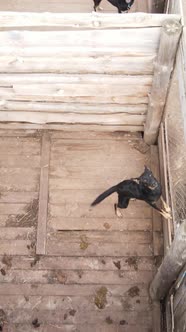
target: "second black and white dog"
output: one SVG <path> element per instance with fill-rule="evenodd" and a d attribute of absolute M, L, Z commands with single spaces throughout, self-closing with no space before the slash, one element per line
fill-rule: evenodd
<path fill-rule="evenodd" d="M 126 11 L 130 10 L 130 9 L 134 2 L 134 0 L 108 0 L 113 6 L 117 7 L 118 11 L 118 13 L 126 12 Z M 102 0 L 93 0 L 94 2 L 94 11 L 96 11 L 99 7 L 100 4 Z"/>

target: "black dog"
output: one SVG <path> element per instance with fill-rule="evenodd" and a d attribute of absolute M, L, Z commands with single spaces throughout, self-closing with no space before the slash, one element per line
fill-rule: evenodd
<path fill-rule="evenodd" d="M 118 11 L 118 13 L 120 13 L 130 10 L 130 9 L 134 2 L 134 0 L 108 0 L 113 6 L 117 7 Z M 94 2 L 94 11 L 96 11 L 100 4 L 102 0 L 93 0 Z"/>
<path fill-rule="evenodd" d="M 97 197 L 95 201 L 90 206 L 95 206 L 107 197 L 111 195 L 112 193 L 117 192 L 118 196 L 118 204 L 115 204 L 115 210 L 118 217 L 122 216 L 118 208 L 124 209 L 128 207 L 130 199 L 136 199 L 145 201 L 149 205 L 154 208 L 165 218 L 171 218 L 170 209 L 165 202 L 162 197 L 162 189 L 160 184 L 153 175 L 151 171 L 145 165 L 145 169 L 142 175 L 138 178 L 133 178 L 129 180 L 125 180 L 114 186 L 110 188 Z M 164 210 L 159 208 L 155 203 L 159 200 L 160 197 L 163 203 Z"/>

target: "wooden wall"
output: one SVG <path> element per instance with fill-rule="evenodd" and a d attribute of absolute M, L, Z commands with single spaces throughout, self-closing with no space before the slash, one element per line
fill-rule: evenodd
<path fill-rule="evenodd" d="M 45 11 L 52 12 L 91 12 L 93 9 L 93 0 L 55 0 L 55 2 L 51 0 L 42 0 L 38 1 L 34 0 L 4 0 L 0 2 L 0 11 L 22 11 L 45 12 Z M 152 6 L 153 0 L 135 0 L 135 3 L 130 11 L 134 12 L 152 12 Z M 101 5 L 105 12 L 117 12 L 117 9 L 111 5 L 107 0 L 103 0 Z"/>
<path fill-rule="evenodd" d="M 155 59 L 157 55 L 162 24 L 167 17 L 166 15 L 134 14 L 123 15 L 113 14 L 84 14 L 78 15 L 74 14 L 53 14 L 5 13 L 1 12 L 0 17 L 0 38 L 1 42 L 0 55 L 0 121 L 8 121 L 29 122 L 42 124 L 49 123 L 84 124 L 111 126 L 118 126 L 124 130 L 142 131 L 145 122 L 148 102 L 148 96 L 151 90 Z"/>

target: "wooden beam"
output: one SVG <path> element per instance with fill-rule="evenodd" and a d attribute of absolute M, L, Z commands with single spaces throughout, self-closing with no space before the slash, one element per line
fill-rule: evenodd
<path fill-rule="evenodd" d="M 0 122 L 0 129 L 11 130 L 16 130 L 20 129 L 25 130 L 52 130 L 70 132 L 87 132 L 91 131 L 108 132 L 138 132 L 143 131 L 143 126 L 127 125 L 122 125 L 118 126 L 112 125 L 87 125 L 77 124 L 73 125 L 67 124 L 39 124 L 23 123 L 19 122 L 7 123 Z"/>
<path fill-rule="evenodd" d="M 163 256 L 163 252 L 162 225 L 162 219 L 160 214 L 154 209 L 152 209 L 153 236 L 153 244 L 154 256 Z M 151 169 L 153 173 L 157 180 L 160 180 L 159 160 L 158 151 L 158 147 L 156 146 L 151 146 L 150 152 L 151 154 Z"/>
<path fill-rule="evenodd" d="M 161 14 L 155 15 L 151 14 L 139 13 L 133 13 L 126 15 L 109 14 L 101 13 L 77 13 L 56 13 L 40 13 L 18 12 L 0 12 L 0 29 L 10 28 L 33 27 L 48 27 L 71 28 L 75 29 L 88 28 L 97 28 L 101 29 L 114 27 L 112 28 L 143 27 L 157 27 L 162 26 L 166 16 Z M 168 15 L 167 17 L 174 19 L 179 19 L 179 15 Z"/>
<path fill-rule="evenodd" d="M 71 82 L 71 84 L 44 84 L 46 83 L 40 84 L 14 84 L 12 88 L 10 87 L 4 88 L 0 88 L 0 93 L 9 95 L 14 94 L 26 96 L 48 96 L 73 97 L 85 97 L 96 96 L 100 97 L 102 96 L 106 98 L 109 97 L 127 96 L 131 96 L 135 95 L 141 97 L 146 96 L 151 87 L 143 85 L 136 86 L 132 85 L 114 84 L 113 85 L 109 84 L 101 84 L 98 89 L 97 84 L 90 82 L 85 84 L 79 83 L 75 83 Z"/>
<path fill-rule="evenodd" d="M 116 48 L 122 48 L 131 49 L 131 52 L 139 51 L 149 54 L 156 53 L 158 45 L 161 28 L 157 27 L 152 28 L 134 29 L 121 29 L 99 30 L 70 30 L 58 31 L 54 30 L 44 31 L 17 30 L 5 31 L 0 31 L 1 47 L 17 47 L 21 48 L 26 47 L 58 47 L 78 49 L 79 47 L 84 48 Z"/>
<path fill-rule="evenodd" d="M 50 151 L 50 137 L 48 133 L 43 133 L 41 147 L 41 168 L 40 183 L 39 204 L 38 218 L 37 237 L 36 250 L 36 254 L 40 255 L 44 255 L 46 250 L 46 242 L 47 228 L 48 206 L 48 189 L 49 173 Z"/>
<path fill-rule="evenodd" d="M 184 220 L 176 232 L 175 237 L 172 243 L 170 248 L 165 257 L 163 262 L 158 270 L 158 271 L 150 286 L 150 292 L 151 298 L 155 300 L 159 300 L 164 299 L 167 294 L 173 283 L 177 278 L 181 270 L 186 263 L 186 220 Z"/>
<path fill-rule="evenodd" d="M 111 75 L 103 74 L 105 75 L 99 74 L 77 74 L 79 73 L 73 75 L 69 74 L 53 74 L 43 73 L 45 74 L 37 73 L 27 73 L 23 74 L 18 73 L 12 74 L 5 73 L 0 75 L 0 87 L 10 87 L 15 84 L 42 84 L 74 84 L 78 83 L 85 84 L 98 84 L 102 85 L 102 84 L 134 86 L 138 85 L 151 86 L 152 84 L 152 75 L 144 75 L 144 73 L 141 75 L 114 75 L 116 74 Z"/>
<path fill-rule="evenodd" d="M 153 240 L 153 244 L 154 258 L 158 257 L 163 256 L 163 252 L 162 247 L 163 247 L 162 238 L 162 219 L 159 213 L 154 209 L 152 209 L 152 222 Z M 153 332 L 161 332 L 161 315 L 160 302 L 158 301 L 153 301 L 152 306 L 152 314 L 153 328 Z M 159 160 L 158 151 L 158 147 L 154 145 L 152 145 L 150 150 L 151 156 L 151 169 L 154 175 L 158 180 L 160 179 Z M 156 267 L 154 267 L 154 274 L 156 271 Z"/>
<path fill-rule="evenodd" d="M 125 114 L 121 113 L 117 114 L 86 114 L 70 113 L 36 112 L 29 112 L 25 111 L 21 112 L 17 111 L 0 111 L 0 122 L 26 122 L 42 124 L 47 123 L 55 123 L 78 124 L 90 124 L 95 125 L 93 124 L 102 125 L 130 125 L 139 126 L 143 128 L 143 125 L 145 121 L 145 115 L 141 115 Z"/>
<path fill-rule="evenodd" d="M 182 29 L 182 26 L 180 22 L 176 20 L 165 20 L 162 30 L 158 55 L 157 60 L 155 66 L 155 70 L 151 93 L 149 97 L 149 104 L 146 122 L 145 128 L 144 139 L 147 144 L 154 144 L 157 140 L 159 128 L 162 118 L 166 101 L 170 80 L 170 78 L 173 68 L 179 41 Z"/>
<path fill-rule="evenodd" d="M 106 104 L 108 103 L 100 104 L 92 103 L 87 104 L 83 103 L 57 103 L 53 102 L 51 103 L 43 101 L 43 102 L 16 101 L 12 101 L 2 100 L 0 103 L 0 116 L 2 111 L 11 111 L 9 112 L 16 111 L 32 112 L 61 113 L 66 113 L 91 114 L 120 114 L 120 113 L 124 114 L 133 115 L 145 115 L 147 111 L 147 104 Z"/>
<path fill-rule="evenodd" d="M 158 145 L 160 164 L 160 175 L 162 187 L 162 193 L 164 198 L 167 203 L 168 204 L 169 204 L 169 200 L 168 183 L 167 161 L 167 157 L 165 143 L 164 128 L 163 124 L 161 124 L 160 129 L 158 140 Z M 162 216 L 163 224 L 164 244 L 164 254 L 166 254 L 169 249 L 170 246 L 172 241 L 172 235 L 171 228 L 172 230 L 171 224 L 171 220 L 169 219 L 164 219 Z"/>
<path fill-rule="evenodd" d="M 51 56 L 47 57 L 36 54 L 36 56 L 32 57 L 0 56 L 0 73 L 37 73 L 46 73 L 69 74 L 93 74 L 126 75 L 141 75 L 142 73 L 145 75 L 153 75 L 153 62 L 155 58 L 155 55 L 139 56 L 134 57 L 128 56 L 100 56 L 97 54 L 94 56 L 76 56 L 76 52 L 71 47 L 71 54 L 68 58 L 62 54 L 55 57 Z M 53 46 L 48 45 L 49 48 Z M 140 54 L 140 48 L 139 51 Z"/>

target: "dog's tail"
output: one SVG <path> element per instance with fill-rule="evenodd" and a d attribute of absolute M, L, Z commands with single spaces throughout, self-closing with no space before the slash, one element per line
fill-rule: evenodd
<path fill-rule="evenodd" d="M 110 188 L 97 197 L 92 203 L 91 206 L 94 206 L 98 204 L 102 201 L 107 197 L 111 195 L 112 193 L 116 192 L 117 188 L 117 186 L 114 186 Z"/>

